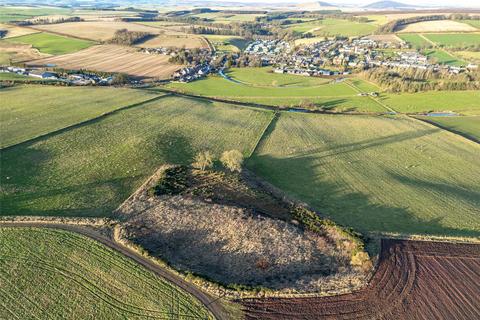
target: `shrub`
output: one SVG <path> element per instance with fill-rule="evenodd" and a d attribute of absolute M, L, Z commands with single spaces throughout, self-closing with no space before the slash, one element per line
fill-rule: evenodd
<path fill-rule="evenodd" d="M 351 257 L 351 265 L 359 268 L 363 271 L 367 271 L 371 269 L 372 267 L 372 263 L 369 256 L 367 252 L 361 251 L 360 251 Z"/>
<path fill-rule="evenodd" d="M 232 150 L 223 152 L 221 157 L 220 160 L 224 166 L 228 169 L 233 172 L 238 171 L 236 172 L 241 172 L 242 168 L 243 160 L 243 155 L 240 151 L 236 150 Z"/>
<path fill-rule="evenodd" d="M 186 190 L 188 186 L 187 179 L 188 169 L 183 166 L 176 166 L 178 167 L 167 168 L 162 174 L 158 182 L 154 187 L 149 190 L 149 195 L 173 195 L 178 194 Z"/>
<path fill-rule="evenodd" d="M 209 151 L 202 151 L 204 152 L 200 152 L 195 156 L 194 161 L 191 165 L 195 168 L 203 171 L 208 168 L 212 167 L 213 163 L 213 157 Z"/>

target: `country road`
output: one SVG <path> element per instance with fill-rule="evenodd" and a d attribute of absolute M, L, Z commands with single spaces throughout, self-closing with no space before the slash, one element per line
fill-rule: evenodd
<path fill-rule="evenodd" d="M 217 320 L 226 320 L 230 319 L 226 311 L 217 298 L 211 296 L 202 291 L 196 286 L 187 282 L 182 278 L 157 264 L 151 260 L 126 247 L 93 229 L 79 225 L 75 225 L 63 223 L 41 222 L 7 222 L 1 221 L 0 227 L 16 227 L 20 228 L 24 227 L 47 228 L 58 229 L 77 233 L 97 241 L 133 260 L 159 276 L 163 278 L 196 297 L 200 301 L 201 301 Z"/>

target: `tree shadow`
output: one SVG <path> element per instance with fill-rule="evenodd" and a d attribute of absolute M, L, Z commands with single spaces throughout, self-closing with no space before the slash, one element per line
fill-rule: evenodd
<path fill-rule="evenodd" d="M 473 229 L 461 228 L 452 228 L 442 224 L 443 215 L 439 215 L 431 219 L 420 219 L 407 204 L 403 207 L 379 203 L 369 193 L 355 192 L 345 193 L 345 188 L 341 185 L 327 180 L 327 176 L 318 170 L 318 158 L 313 151 L 300 156 L 285 158 L 279 158 L 268 155 L 262 155 L 254 154 L 247 162 L 247 167 L 261 177 L 284 191 L 291 197 L 305 202 L 321 213 L 323 217 L 329 218 L 346 227 L 352 227 L 361 233 L 376 232 L 382 232 L 412 234 L 425 234 L 446 236 L 467 236 L 478 237 L 480 232 Z M 477 191 L 466 191 L 456 186 L 433 183 L 420 182 L 404 177 L 392 176 L 392 183 L 419 184 L 424 188 L 438 189 L 443 194 L 452 194 L 477 204 L 480 197 Z M 376 142 L 372 141 L 365 143 L 353 144 L 349 147 L 359 149 L 396 141 L 393 136 Z M 402 139 L 413 138 L 415 134 L 406 136 L 400 135 Z M 340 152 L 351 152 L 346 150 Z"/>

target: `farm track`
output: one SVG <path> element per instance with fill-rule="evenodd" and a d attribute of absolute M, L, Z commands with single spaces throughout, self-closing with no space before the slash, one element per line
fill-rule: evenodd
<path fill-rule="evenodd" d="M 93 229 L 81 226 L 61 223 L 24 222 L 0 222 L 0 227 L 31 228 L 49 228 L 63 230 L 77 233 L 95 240 L 112 249 L 115 250 L 139 264 L 178 287 L 191 294 L 204 304 L 207 309 L 211 312 L 216 319 L 221 320 L 226 320 L 230 319 L 227 313 L 218 300 L 203 292 L 194 285 L 187 282 L 180 277 L 169 271 L 163 268 L 151 260 L 120 244 Z M 151 309 L 146 311 L 152 312 Z"/>
<path fill-rule="evenodd" d="M 247 319 L 478 319 L 480 315 L 480 286 L 476 280 L 480 274 L 480 245 L 439 242 L 383 239 L 379 265 L 370 283 L 365 289 L 349 294 L 328 297 L 283 299 L 279 298 L 257 299 L 246 299 L 238 301 L 244 306 Z"/>
<path fill-rule="evenodd" d="M 116 109 L 102 114 L 96 117 L 67 126 L 63 128 L 39 135 L 30 139 L 21 142 L 16 144 L 10 145 L 0 149 L 1 151 L 5 151 L 22 145 L 27 145 L 62 133 L 94 123 L 99 121 L 107 117 L 123 111 L 137 107 L 155 101 L 171 96 L 170 94 L 164 94 L 156 97 L 133 104 Z"/>

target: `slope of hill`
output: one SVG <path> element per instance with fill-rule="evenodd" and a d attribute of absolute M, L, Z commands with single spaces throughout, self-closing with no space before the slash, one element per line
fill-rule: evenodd
<path fill-rule="evenodd" d="M 398 9 L 411 8 L 416 7 L 416 6 L 394 1 L 379 1 L 364 6 L 364 8 L 375 9 Z"/>

